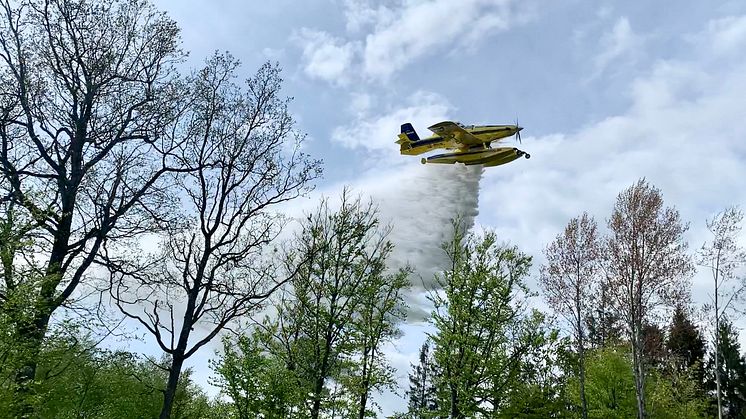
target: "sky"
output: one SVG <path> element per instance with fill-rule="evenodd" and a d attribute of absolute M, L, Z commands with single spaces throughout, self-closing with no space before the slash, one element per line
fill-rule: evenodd
<path fill-rule="evenodd" d="M 155 5 L 177 21 L 182 30 L 183 48 L 191 53 L 185 65 L 198 67 L 214 51 L 228 51 L 242 62 L 241 77 L 247 78 L 265 61 L 279 62 L 283 69 L 284 93 L 295 98 L 291 106 L 300 130 L 308 135 L 304 151 L 324 161 L 324 174 L 311 197 L 293 203 L 292 215 L 313 209 L 321 196 L 337 198 L 345 186 L 379 202 L 381 217 L 393 226 L 391 239 L 397 247 L 392 263 L 418 265 L 418 288 L 427 283 L 443 261 L 438 245 L 448 235 L 449 219 L 459 213 L 480 229 L 488 228 L 535 258 L 529 284 L 535 288 L 542 250 L 563 229 L 569 219 L 587 210 L 604 227 L 617 194 L 643 177 L 661 190 L 666 204 L 677 208 L 690 227 L 686 235 L 692 253 L 709 238 L 704 221 L 730 204 L 746 207 L 746 4 L 742 1 L 615 2 L 582 0 L 400 0 L 214 1 L 156 0 Z M 400 123 L 411 122 L 421 136 L 427 136 L 427 127 L 444 119 L 470 124 L 519 124 L 524 127 L 521 147 L 533 157 L 493 168 L 421 165 L 418 157 L 400 156 L 395 142 Z M 409 298 L 411 316 L 402 338 L 386 350 L 399 375 L 402 395 L 407 383 L 407 372 L 425 338 L 421 296 L 415 292 Z M 710 281 L 704 271 L 693 277 L 692 299 L 697 306 L 709 300 Z M 215 348 L 206 348 L 190 363 L 200 384 L 207 385 L 207 362 Z M 406 408 L 404 398 L 388 393 L 376 398 L 386 414 Z"/>

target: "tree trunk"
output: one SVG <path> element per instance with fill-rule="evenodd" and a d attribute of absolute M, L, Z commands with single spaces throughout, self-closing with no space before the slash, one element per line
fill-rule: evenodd
<path fill-rule="evenodd" d="M 580 385 L 580 391 L 582 414 L 582 419 L 587 419 L 588 415 L 587 403 L 585 389 L 585 362 L 584 339 L 584 334 L 583 325 L 581 292 L 580 288 L 576 286 L 575 292 L 576 326 L 578 345 Z M 581 277 L 580 265 L 577 268 L 577 278 Z"/>
<path fill-rule="evenodd" d="M 588 412 L 586 396 L 585 387 L 586 372 L 585 369 L 585 355 L 582 338 L 579 342 L 579 352 L 580 386 L 580 390 L 582 413 L 582 419 L 588 419 Z"/>
<path fill-rule="evenodd" d="M 16 371 L 15 378 L 15 386 L 13 400 L 14 407 L 13 409 L 16 413 L 16 417 L 24 419 L 34 417 L 33 407 L 31 400 L 34 394 L 34 383 L 38 362 L 38 358 L 51 315 L 45 311 L 43 313 L 37 312 L 35 318 L 32 322 L 26 322 L 20 317 L 16 319 L 16 324 L 19 324 L 19 342 L 17 343 L 21 348 L 22 354 L 18 365 L 20 368 Z M 23 314 L 18 314 L 18 316 L 23 316 Z"/>
<path fill-rule="evenodd" d="M 718 306 L 718 294 L 717 279 L 715 279 L 715 388 L 717 392 L 718 408 L 718 419 L 723 419 L 723 403 L 720 391 L 720 316 L 718 312 L 720 309 Z"/>
<path fill-rule="evenodd" d="M 24 419 L 33 416 L 33 406 L 29 401 L 34 391 L 34 383 L 38 362 L 38 356 L 53 312 L 59 305 L 55 303 L 55 293 L 64 273 L 62 269 L 63 263 L 70 237 L 75 197 L 75 193 L 63 191 L 61 199 L 63 211 L 45 270 L 45 274 L 40 285 L 39 295 L 33 308 L 33 321 L 24 320 L 25 313 L 21 313 L 14 319 L 19 335 L 19 345 L 23 347 L 24 354 L 21 360 L 22 366 L 16 371 L 15 380 L 14 400 L 16 404 L 17 416 Z"/>
<path fill-rule="evenodd" d="M 360 395 L 360 404 L 359 408 L 358 417 L 360 419 L 364 419 L 365 417 L 368 393 L 367 386 L 367 382 L 364 382 L 363 385 L 364 389 Z"/>
<path fill-rule="evenodd" d="M 450 418 L 454 419 L 458 419 L 462 418 L 462 416 L 458 404 L 458 400 L 457 389 L 452 384 L 450 394 L 451 403 L 450 410 Z"/>
<path fill-rule="evenodd" d="M 169 376 L 166 389 L 164 395 L 164 403 L 159 418 L 162 419 L 170 419 L 172 408 L 176 393 L 181 370 L 185 359 L 184 356 L 184 351 L 177 349 L 172 356 L 172 362 L 169 371 Z"/>
<path fill-rule="evenodd" d="M 635 330 L 633 330 L 633 363 L 635 383 L 637 407 L 638 413 L 638 419 L 644 419 L 647 417 L 645 407 L 644 381 L 645 379 L 642 350 L 641 337 L 642 326 L 635 325 Z"/>
<path fill-rule="evenodd" d="M 365 415 L 368 394 L 369 379 L 370 370 L 368 368 L 368 353 L 367 349 L 363 351 L 363 356 L 362 385 L 359 402 L 358 419 L 364 419 Z"/>
<path fill-rule="evenodd" d="M 311 419 L 318 419 L 319 417 L 321 405 L 321 394 L 323 390 L 324 378 L 322 377 L 317 377 L 314 390 L 313 403 L 311 411 Z"/>

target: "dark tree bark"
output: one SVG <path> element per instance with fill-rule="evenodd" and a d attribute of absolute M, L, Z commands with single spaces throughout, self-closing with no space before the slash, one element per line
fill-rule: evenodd
<path fill-rule="evenodd" d="M 96 3 L 79 0 L 31 0 L 18 2 L 3 0 L 0 4 L 0 82 L 4 86 L 0 101 L 0 169 L 2 196 L 16 203 L 36 224 L 34 245 L 41 258 L 38 262 L 37 286 L 24 288 L 32 297 L 25 316 L 16 318 L 12 327 L 26 347 L 27 358 L 18 369 L 16 384 L 20 417 L 32 416 L 31 406 L 25 401 L 33 390 L 38 354 L 53 315 L 64 305 L 71 304 L 80 288 L 86 284 L 89 267 L 107 239 L 136 237 L 141 233 L 157 229 L 159 222 L 168 218 L 172 208 L 164 180 L 166 174 L 183 169 L 170 152 L 179 146 L 162 134 L 180 107 L 171 64 L 182 56 L 178 48 L 178 30 L 174 22 L 139 0 Z M 10 295 L 19 283 L 30 278 L 5 279 L 4 292 Z"/>
<path fill-rule="evenodd" d="M 188 82 L 189 95 L 185 98 L 191 106 L 180 117 L 174 134 L 184 143 L 181 159 L 194 165 L 195 170 L 176 177 L 176 184 L 185 198 L 183 220 L 172 224 L 158 253 L 133 259 L 131 248 L 109 247 L 101 261 L 111 272 L 111 296 L 125 315 L 136 320 L 151 333 L 161 349 L 172 358 L 167 385 L 161 419 L 170 417 L 173 400 L 183 363 L 216 336 L 233 321 L 253 313 L 286 280 L 276 275 L 264 251 L 282 229 L 283 219 L 272 209 L 311 191 L 313 180 L 320 175 L 320 162 L 308 158 L 300 149 L 303 137 L 294 130 L 293 121 L 287 107 L 288 101 L 280 96 L 281 81 L 278 67 L 265 63 L 242 89 L 233 83 L 238 62 L 229 56 L 216 54 Z"/>

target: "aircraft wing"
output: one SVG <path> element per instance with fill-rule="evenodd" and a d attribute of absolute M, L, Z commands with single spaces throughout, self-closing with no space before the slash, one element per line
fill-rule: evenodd
<path fill-rule="evenodd" d="M 451 121 L 444 121 L 428 127 L 429 130 L 447 140 L 451 140 L 465 146 L 469 146 L 482 144 L 484 142 L 456 123 Z"/>

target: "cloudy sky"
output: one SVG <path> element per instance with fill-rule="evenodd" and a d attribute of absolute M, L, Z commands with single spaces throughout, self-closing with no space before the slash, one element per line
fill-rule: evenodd
<path fill-rule="evenodd" d="M 197 66 L 215 50 L 227 50 L 241 60 L 247 77 L 264 61 L 278 61 L 284 69 L 285 93 L 295 98 L 292 106 L 300 129 L 308 134 L 307 152 L 325 161 L 325 175 L 313 197 L 299 203 L 296 209 L 313 207 L 319 195 L 337 196 L 345 184 L 380 201 L 382 216 L 393 223 L 398 262 L 415 261 L 425 282 L 438 265 L 437 243 L 445 237 L 447 220 L 458 212 L 474 219 L 477 226 L 492 228 L 541 262 L 541 250 L 564 226 L 568 219 L 586 210 L 604 224 L 617 193 L 643 176 L 662 190 L 667 204 L 676 206 L 691 226 L 687 236 L 694 250 L 708 238 L 704 221 L 726 205 L 746 205 L 746 4 L 742 0 L 657 2 L 644 1 L 454 0 L 277 0 L 270 2 L 231 0 L 158 0 L 154 3 L 181 24 L 184 48 L 191 53 L 188 64 Z M 533 158 L 487 169 L 420 165 L 418 157 L 400 156 L 395 142 L 401 122 L 411 122 L 422 136 L 427 126 L 445 119 L 474 124 L 520 123 L 524 128 L 522 146 Z M 405 385 L 408 365 L 424 338 L 424 327 L 413 318 L 402 339 L 389 351 Z M 694 278 L 693 298 L 698 304 L 707 301 L 708 277 L 701 275 Z M 389 394 L 379 398 L 386 413 L 403 408 L 403 399 Z M 194 361 L 198 378 L 209 375 L 203 363 L 210 353 Z"/>

